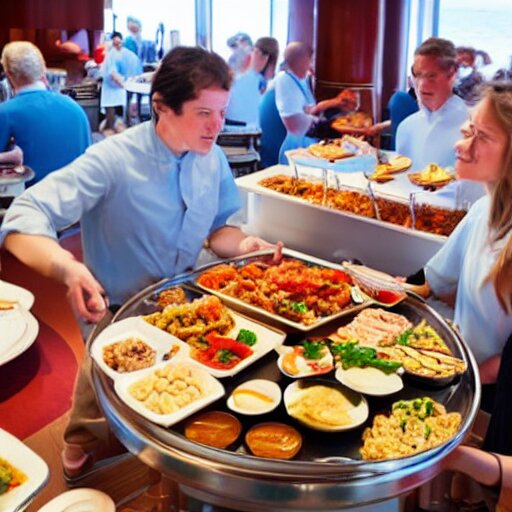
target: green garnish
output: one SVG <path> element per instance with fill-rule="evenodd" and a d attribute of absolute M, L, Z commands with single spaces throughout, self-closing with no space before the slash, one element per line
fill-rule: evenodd
<path fill-rule="evenodd" d="M 426 424 L 424 428 L 424 438 L 427 439 L 428 439 L 432 431 L 432 427 L 431 429 L 430 425 Z"/>
<path fill-rule="evenodd" d="M 357 342 L 348 342 L 344 343 L 331 344 L 331 352 L 340 359 L 343 369 L 347 369 L 351 367 L 359 367 L 363 368 L 368 366 L 376 368 L 387 374 L 394 373 L 402 364 L 394 361 L 379 358 L 375 349 L 370 347 L 362 347 L 357 344 Z"/>
<path fill-rule="evenodd" d="M 257 342 L 257 338 L 256 334 L 252 331 L 247 329 L 240 329 L 240 330 L 237 336 L 236 340 L 249 346 L 253 346 Z"/>
<path fill-rule="evenodd" d="M 228 363 L 232 360 L 235 355 L 232 351 L 225 349 L 221 349 L 217 352 L 216 357 L 220 363 Z"/>
<path fill-rule="evenodd" d="M 408 340 L 413 333 L 413 329 L 407 329 L 407 330 L 400 334 L 396 339 L 396 344 L 404 346 L 408 346 Z"/>
<path fill-rule="evenodd" d="M 303 314 L 308 312 L 309 310 L 307 306 L 304 302 L 291 302 L 289 308 L 290 306 L 290 310 L 296 313 Z"/>
<path fill-rule="evenodd" d="M 402 400 L 397 402 L 393 404 L 392 409 L 393 411 L 397 410 L 401 410 L 401 415 L 412 416 L 417 417 L 422 420 L 433 415 L 434 411 L 434 404 L 432 400 L 428 397 L 423 397 L 410 400 Z"/>
<path fill-rule="evenodd" d="M 304 340 L 302 344 L 303 344 L 304 350 L 303 354 L 304 358 L 313 360 L 320 359 L 323 357 L 322 353 L 325 346 L 322 342 L 318 342 L 306 340 Z"/>

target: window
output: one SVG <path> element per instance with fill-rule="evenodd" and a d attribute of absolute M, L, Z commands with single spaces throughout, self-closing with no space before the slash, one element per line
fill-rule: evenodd
<path fill-rule="evenodd" d="M 512 49 L 510 42 L 510 35 L 512 31 L 512 3 L 508 0 L 455 0 L 445 1 L 441 0 L 439 9 L 438 32 L 439 36 L 452 40 L 456 46 L 471 46 L 478 50 L 486 51 L 492 60 L 491 64 L 480 69 L 487 78 L 491 78 L 499 68 L 509 68 Z"/>
<path fill-rule="evenodd" d="M 177 31 L 178 35 L 174 37 L 174 43 L 178 37 L 180 45 L 196 45 L 195 2 L 189 0 L 185 1 L 179 0 L 112 0 L 112 9 L 105 10 L 105 32 L 111 32 L 113 28 L 113 20 L 115 15 L 115 29 L 121 32 L 124 36 L 128 35 L 127 26 L 127 17 L 132 16 L 142 21 L 142 37 L 147 40 L 155 41 L 159 22 L 164 24 L 164 48 L 166 52 L 171 46 L 171 31 Z"/>
<path fill-rule="evenodd" d="M 230 50 L 226 43 L 228 38 L 239 32 L 247 33 L 254 43 L 259 37 L 270 36 L 275 37 L 279 42 L 281 53 L 286 44 L 288 5 L 288 0 L 253 0 L 249 2 L 237 0 L 212 0 L 212 49 L 226 59 L 230 56 Z"/>

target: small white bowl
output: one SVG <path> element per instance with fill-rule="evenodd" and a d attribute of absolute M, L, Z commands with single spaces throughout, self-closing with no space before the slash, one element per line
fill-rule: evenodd
<path fill-rule="evenodd" d="M 280 387 L 275 382 L 264 379 L 255 379 L 243 383 L 236 388 L 229 397 L 227 401 L 228 408 L 235 412 L 246 415 L 258 415 L 267 413 L 275 409 L 279 404 L 282 397 L 282 393 Z M 237 401 L 236 394 L 245 390 L 249 392 L 243 400 L 243 404 L 241 400 Z M 258 394 L 268 397 L 269 401 L 258 398 Z M 255 393 L 254 397 L 250 395 L 251 391 Z"/>

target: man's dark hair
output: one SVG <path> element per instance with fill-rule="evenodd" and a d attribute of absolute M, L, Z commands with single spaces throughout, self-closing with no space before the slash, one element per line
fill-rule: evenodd
<path fill-rule="evenodd" d="M 112 41 L 114 37 L 118 37 L 122 40 L 123 39 L 123 35 L 119 32 L 117 31 L 115 31 L 111 33 L 111 39 Z"/>
<path fill-rule="evenodd" d="M 437 57 L 439 65 L 443 70 L 447 71 L 452 68 L 456 70 L 457 69 L 456 54 L 456 50 L 455 45 L 450 41 L 442 38 L 432 37 L 423 42 L 416 50 L 414 54 L 416 56 L 420 55 L 423 56 L 432 56 Z"/>
<path fill-rule="evenodd" d="M 228 65 L 219 55 L 199 47 L 176 47 L 166 54 L 152 81 L 151 99 L 155 93 L 159 93 L 162 102 L 177 114 L 181 114 L 183 103 L 197 98 L 201 90 L 214 87 L 229 91 L 232 81 L 232 74 Z"/>

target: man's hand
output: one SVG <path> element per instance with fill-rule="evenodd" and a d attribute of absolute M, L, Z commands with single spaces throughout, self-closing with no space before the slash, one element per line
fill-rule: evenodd
<path fill-rule="evenodd" d="M 75 313 L 89 323 L 96 323 L 100 321 L 106 313 L 108 302 L 102 287 L 84 264 L 70 257 L 57 260 L 53 262 L 55 275 L 59 281 L 66 285 L 68 289 L 67 296 Z"/>
<path fill-rule="evenodd" d="M 244 254 L 260 250 L 273 248 L 275 249 L 272 261 L 277 264 L 282 258 L 283 242 L 277 242 L 276 244 L 272 244 L 258 237 L 248 236 L 240 242 L 240 254 Z"/>

